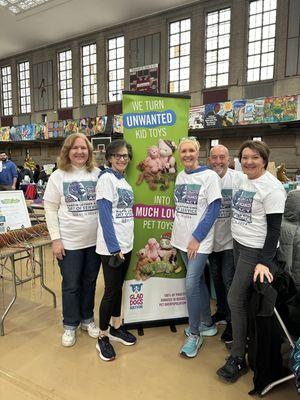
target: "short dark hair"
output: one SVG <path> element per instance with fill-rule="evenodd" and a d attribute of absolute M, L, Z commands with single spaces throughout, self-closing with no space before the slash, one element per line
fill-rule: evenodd
<path fill-rule="evenodd" d="M 132 158 L 132 146 L 124 140 L 122 139 L 115 139 L 117 140 L 113 140 L 106 148 L 106 150 L 105 157 L 109 165 L 109 159 L 118 151 L 122 148 L 125 147 L 127 148 L 130 161 Z"/>
<path fill-rule="evenodd" d="M 264 168 L 266 169 L 268 165 L 270 153 L 270 150 L 266 143 L 262 141 L 246 140 L 248 141 L 243 142 L 239 150 L 238 155 L 239 161 L 241 162 L 242 157 L 242 153 L 245 148 L 249 148 L 254 151 L 258 152 L 261 157 L 263 158 L 264 162 Z"/>

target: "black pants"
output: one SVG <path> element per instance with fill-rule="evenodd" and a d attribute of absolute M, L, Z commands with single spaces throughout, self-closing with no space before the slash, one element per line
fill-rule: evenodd
<path fill-rule="evenodd" d="M 100 330 L 105 331 L 108 329 L 111 316 L 112 317 L 119 317 L 121 314 L 122 292 L 122 288 L 124 281 L 130 262 L 131 256 L 131 252 L 124 254 L 125 260 L 119 267 L 115 268 L 109 266 L 108 263 L 110 256 L 105 255 L 101 255 L 101 258 L 103 271 L 105 288 L 103 297 L 101 301 L 99 312 Z"/>

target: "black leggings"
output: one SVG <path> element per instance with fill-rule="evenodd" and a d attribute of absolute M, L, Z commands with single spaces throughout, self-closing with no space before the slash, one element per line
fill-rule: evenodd
<path fill-rule="evenodd" d="M 110 256 L 105 255 L 101 255 L 101 259 L 103 271 L 105 287 L 103 296 L 101 302 L 99 312 L 100 330 L 105 331 L 108 329 L 111 316 L 112 317 L 119 317 L 121 314 L 122 292 L 122 288 L 124 281 L 130 262 L 131 256 L 131 252 L 124 254 L 125 260 L 119 267 L 115 268 L 109 266 L 108 263 Z"/>

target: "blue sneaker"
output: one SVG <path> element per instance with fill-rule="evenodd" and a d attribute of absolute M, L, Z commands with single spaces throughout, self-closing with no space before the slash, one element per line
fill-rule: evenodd
<path fill-rule="evenodd" d="M 203 337 L 198 335 L 190 334 L 187 338 L 185 342 L 185 343 L 181 349 L 180 354 L 183 356 L 190 358 L 192 358 L 196 356 L 203 342 Z"/>
<path fill-rule="evenodd" d="M 217 332 L 217 328 L 215 324 L 210 325 L 212 326 L 207 326 L 201 322 L 200 321 L 199 329 L 200 335 L 210 337 L 216 335 L 218 331 Z M 188 327 L 184 329 L 184 332 L 185 336 L 189 336 L 190 332 L 190 328 Z"/>

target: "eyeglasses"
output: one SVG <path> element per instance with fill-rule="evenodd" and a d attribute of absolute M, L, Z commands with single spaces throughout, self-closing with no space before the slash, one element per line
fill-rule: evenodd
<path fill-rule="evenodd" d="M 112 156 L 114 156 L 118 161 L 121 160 L 122 157 L 124 161 L 128 161 L 129 159 L 129 155 L 127 154 L 121 154 L 115 153 L 117 154 L 112 154 Z"/>

